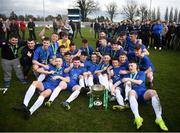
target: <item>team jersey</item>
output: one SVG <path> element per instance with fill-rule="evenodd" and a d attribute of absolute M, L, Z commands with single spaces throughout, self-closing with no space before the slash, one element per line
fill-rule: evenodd
<path fill-rule="evenodd" d="M 136 90 L 137 89 L 141 89 L 145 90 L 146 89 L 145 85 L 145 81 L 146 77 L 144 72 L 142 71 L 138 71 L 138 72 L 133 74 L 129 74 L 125 75 L 124 79 L 125 78 L 129 78 L 137 80 L 142 80 L 143 81 L 140 85 L 132 83 L 132 89 Z"/>
<path fill-rule="evenodd" d="M 84 64 L 84 68 L 87 72 L 87 70 L 89 66 L 89 62 L 91 61 L 85 60 L 85 62 L 80 62 Z"/>
<path fill-rule="evenodd" d="M 94 73 L 97 69 L 99 64 L 98 63 L 94 63 L 91 61 L 89 61 L 87 65 L 87 71 L 90 71 L 93 75 Z"/>
<path fill-rule="evenodd" d="M 78 53 L 78 49 L 73 50 L 75 51 L 69 51 L 71 50 L 67 51 L 72 55 L 76 55 Z"/>
<path fill-rule="evenodd" d="M 97 70 L 101 70 L 105 69 L 111 65 L 109 64 L 102 63 L 98 65 Z"/>
<path fill-rule="evenodd" d="M 98 49 L 98 51 L 102 54 L 100 55 L 109 54 L 111 49 L 109 46 L 104 47 L 100 46 Z"/>
<path fill-rule="evenodd" d="M 112 50 L 112 49 L 111 47 L 110 54 L 111 58 L 119 58 L 120 54 L 124 51 L 123 48 L 122 48 L 118 50 Z"/>
<path fill-rule="evenodd" d="M 113 73 L 112 79 L 113 83 L 114 83 L 121 80 L 122 76 L 121 78 L 120 72 L 122 69 L 122 67 L 116 67 L 118 68 L 114 68 L 110 71 Z"/>
<path fill-rule="evenodd" d="M 63 68 L 67 68 L 70 67 L 70 63 L 68 63 L 64 61 L 63 62 L 63 66 L 62 64 Z"/>
<path fill-rule="evenodd" d="M 33 60 L 35 60 L 43 64 L 48 64 L 49 62 L 50 52 L 48 48 L 48 50 L 44 50 L 42 46 L 41 46 L 37 47 L 37 48 L 34 53 Z"/>
<path fill-rule="evenodd" d="M 48 74 L 43 82 L 47 82 L 51 84 L 53 84 L 53 86 L 57 86 L 61 80 L 60 79 L 54 80 L 51 78 L 54 76 L 60 76 L 65 77 L 68 75 L 64 73 L 64 68 L 60 67 L 62 68 L 56 68 L 55 66 L 51 65 L 49 65 L 49 69 L 46 70 L 51 71 L 55 71 L 55 73 L 53 74 Z"/>
<path fill-rule="evenodd" d="M 51 60 L 52 58 L 57 56 L 57 53 L 59 46 L 58 42 L 54 43 L 51 43 L 49 47 L 50 55 Z"/>
<path fill-rule="evenodd" d="M 83 52 L 86 52 L 89 58 L 90 56 L 93 52 L 94 51 L 92 47 L 90 46 L 86 47 L 88 48 L 82 47 L 79 49 Z"/>
<path fill-rule="evenodd" d="M 128 52 L 129 53 L 134 52 L 135 47 L 138 45 L 138 40 L 135 44 L 131 41 L 126 42 L 128 43 L 127 53 Z M 146 49 L 145 45 L 143 44 L 141 44 L 141 48 L 143 52 L 144 49 Z"/>
<path fill-rule="evenodd" d="M 82 75 L 85 71 L 83 67 L 79 67 L 77 68 L 73 67 L 70 71 L 69 74 L 70 80 L 74 80 L 73 81 L 78 82 L 79 80 L 79 75 Z M 70 81 L 70 82 L 71 82 L 71 81 Z"/>
<path fill-rule="evenodd" d="M 136 61 L 136 62 L 139 67 L 140 71 L 145 71 L 149 68 L 151 68 L 154 73 L 154 66 L 148 56 L 144 55 L 144 57 L 142 58 L 135 56 L 135 54 L 134 53 L 130 53 L 129 55 L 128 53 L 128 60 L 132 60 Z"/>

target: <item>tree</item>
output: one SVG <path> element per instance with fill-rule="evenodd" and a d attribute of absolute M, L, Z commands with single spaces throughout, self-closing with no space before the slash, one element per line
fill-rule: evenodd
<path fill-rule="evenodd" d="M 167 22 L 168 20 L 168 15 L 169 11 L 168 7 L 166 7 L 165 16 L 164 18 Z"/>
<path fill-rule="evenodd" d="M 54 16 L 50 15 L 48 15 L 45 19 L 47 20 L 45 21 L 50 21 L 54 19 Z"/>
<path fill-rule="evenodd" d="M 76 0 L 75 3 L 76 3 L 76 7 L 77 7 L 81 10 L 82 20 L 83 21 L 85 21 L 87 17 L 87 15 L 92 13 L 92 12 L 97 10 L 98 8 L 98 4 L 93 0 Z"/>
<path fill-rule="evenodd" d="M 107 13 L 111 21 L 113 22 L 113 18 L 117 15 L 118 7 L 117 8 L 117 3 L 113 2 L 109 3 L 107 6 L 106 4 Z"/>
<path fill-rule="evenodd" d="M 156 14 L 155 7 L 152 12 L 151 17 L 152 20 L 156 20 Z"/>
<path fill-rule="evenodd" d="M 161 19 L 160 8 L 158 6 L 157 11 L 157 15 L 156 13 L 157 17 L 156 18 L 160 20 Z"/>
<path fill-rule="evenodd" d="M 146 20 L 148 16 L 148 10 L 147 5 L 143 4 L 141 4 L 138 11 L 139 13 L 136 15 L 141 16 L 142 22 L 145 18 Z"/>
<path fill-rule="evenodd" d="M 169 16 L 169 21 L 173 21 L 173 8 L 171 8 Z"/>
<path fill-rule="evenodd" d="M 18 18 L 14 11 L 13 10 L 10 14 L 10 18 L 14 18 L 17 19 Z"/>
<path fill-rule="evenodd" d="M 174 15 L 174 22 L 177 22 L 178 20 L 178 9 L 176 7 Z"/>
<path fill-rule="evenodd" d="M 138 6 L 136 2 L 137 1 L 132 0 L 128 0 L 125 6 L 122 7 L 122 9 L 121 14 L 122 14 L 127 18 L 131 20 L 134 20 L 132 19 L 136 16 L 137 12 L 138 7 L 137 9 Z"/>

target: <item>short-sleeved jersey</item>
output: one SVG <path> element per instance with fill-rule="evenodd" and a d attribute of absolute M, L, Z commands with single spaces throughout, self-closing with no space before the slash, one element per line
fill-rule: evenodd
<path fill-rule="evenodd" d="M 128 51 L 126 52 L 130 53 L 134 52 L 135 47 L 139 44 L 138 43 L 137 41 L 135 44 L 131 41 L 128 41 Z M 143 52 L 144 49 L 146 49 L 145 45 L 143 44 L 141 44 L 141 48 Z"/>
<path fill-rule="evenodd" d="M 98 51 L 102 54 L 100 55 L 109 54 L 111 49 L 109 46 L 104 47 L 100 46 L 98 49 Z"/>
<path fill-rule="evenodd" d="M 70 67 L 70 64 L 64 61 L 63 62 L 63 66 L 62 64 L 63 68 L 66 68 Z"/>
<path fill-rule="evenodd" d="M 43 64 L 48 64 L 49 62 L 50 52 L 48 48 L 48 50 L 44 50 L 42 46 L 41 46 L 37 47 L 37 48 L 34 53 L 33 60 L 35 60 Z"/>
<path fill-rule="evenodd" d="M 110 64 L 100 63 L 97 68 L 97 70 L 102 70 L 110 66 Z"/>
<path fill-rule="evenodd" d="M 119 58 L 120 54 L 124 51 L 123 48 L 122 48 L 118 50 L 112 50 L 112 49 L 111 47 L 110 54 L 111 58 Z"/>
<path fill-rule="evenodd" d="M 69 51 L 71 41 L 69 39 L 65 42 L 63 42 L 63 39 L 61 39 L 58 41 L 59 45 L 59 46 L 64 45 L 67 52 L 68 51 Z"/>
<path fill-rule="evenodd" d="M 94 63 L 91 61 L 89 61 L 87 65 L 87 71 L 90 71 L 93 75 L 94 73 L 98 68 L 99 63 Z"/>
<path fill-rule="evenodd" d="M 84 69 L 85 68 L 81 67 L 76 68 L 74 67 L 70 70 L 69 74 L 70 80 L 72 80 L 78 82 L 79 80 L 79 75 L 82 75 L 84 73 Z"/>
<path fill-rule="evenodd" d="M 141 89 L 146 90 L 145 83 L 146 77 L 144 72 L 142 71 L 138 71 L 137 73 L 133 74 L 128 74 L 123 77 L 125 78 L 129 78 L 137 80 L 142 80 L 143 81 L 140 85 L 132 83 L 132 89 L 134 89 L 135 90 L 140 88 Z"/>
<path fill-rule="evenodd" d="M 69 51 L 71 50 L 67 51 L 72 55 L 76 55 L 78 53 L 78 49 L 73 50 L 75 51 Z"/>
<path fill-rule="evenodd" d="M 151 68 L 154 73 L 154 66 L 148 56 L 146 56 L 146 55 L 142 58 L 137 57 L 134 53 L 129 53 L 128 56 L 128 60 L 132 60 L 136 61 L 137 65 L 138 64 L 140 71 L 145 71 L 149 68 Z"/>
<path fill-rule="evenodd" d="M 88 48 L 82 47 L 79 49 L 83 52 L 86 52 L 89 58 L 90 56 L 93 52 L 94 51 L 92 47 L 90 46 L 86 47 Z"/>
<path fill-rule="evenodd" d="M 51 78 L 54 76 L 60 76 L 65 77 L 68 75 L 64 73 L 64 68 L 60 67 L 62 68 L 56 68 L 55 66 L 51 65 L 49 65 L 49 67 L 48 71 L 55 71 L 55 73 L 53 74 L 48 74 L 43 82 L 48 82 L 49 83 L 54 85 L 52 86 L 58 86 L 58 85 L 61 80 L 60 79 L 54 80 Z"/>
<path fill-rule="evenodd" d="M 118 68 L 114 68 L 111 70 L 113 74 L 112 79 L 113 83 L 114 83 L 121 80 L 122 76 L 121 78 L 120 71 L 123 69 L 120 67 L 116 67 Z"/>

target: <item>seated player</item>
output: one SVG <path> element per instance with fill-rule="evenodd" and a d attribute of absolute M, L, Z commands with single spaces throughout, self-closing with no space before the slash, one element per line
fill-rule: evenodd
<path fill-rule="evenodd" d="M 142 50 L 140 45 L 137 45 L 135 48 L 134 52 L 135 54 L 128 55 L 129 60 L 135 60 L 137 63 L 140 70 L 140 71 L 144 71 L 147 77 L 149 84 L 149 85 L 152 90 L 153 86 L 153 79 L 154 67 L 151 61 L 148 56 L 144 55 L 143 57 L 142 54 Z"/>
<path fill-rule="evenodd" d="M 93 50 L 92 46 L 90 46 L 87 39 L 83 39 L 82 42 L 82 47 L 81 45 L 80 49 L 82 52 L 86 52 L 87 54 L 89 60 L 90 58 L 90 57 L 94 50 Z"/>
<path fill-rule="evenodd" d="M 129 93 L 129 99 L 130 107 L 133 113 L 135 118 L 135 123 L 138 130 L 142 125 L 143 121 L 143 118 L 139 115 L 138 106 L 138 102 L 142 102 L 144 101 L 151 100 L 152 104 L 156 117 L 155 123 L 160 126 L 161 129 L 165 131 L 168 131 L 168 129 L 165 124 L 163 120 L 161 114 L 162 116 L 162 109 L 158 95 L 156 91 L 151 89 L 146 89 L 145 84 L 145 73 L 141 71 L 138 71 L 138 67 L 136 63 L 137 62 L 129 62 L 129 68 L 130 74 L 127 74 L 122 80 L 122 82 L 127 83 L 125 82 L 130 82 L 131 86 L 131 89 Z"/>
<path fill-rule="evenodd" d="M 62 67 L 62 59 L 60 58 L 56 58 L 55 60 L 56 66 L 54 67 L 53 65 L 49 65 L 49 69 L 45 70 L 43 68 L 39 68 L 40 70 L 38 72 L 48 74 L 43 82 L 39 81 L 33 81 L 33 82 L 27 91 L 24 98 L 23 103 L 20 107 L 16 107 L 13 109 L 23 111 L 24 115 L 25 115 L 25 119 L 27 119 L 42 105 L 45 98 L 49 97 L 55 88 L 59 85 L 59 88 L 64 89 L 66 89 L 67 85 L 66 82 L 69 82 L 69 77 L 65 77 L 64 70 Z M 28 107 L 28 106 L 31 99 L 34 94 L 36 89 L 40 91 L 40 95 L 37 100 L 29 110 Z"/>
<path fill-rule="evenodd" d="M 74 43 L 70 43 L 70 50 L 68 52 L 71 54 L 72 58 L 77 57 L 75 56 L 80 56 L 81 52 L 81 51 L 77 49 L 76 45 Z"/>
<path fill-rule="evenodd" d="M 112 66 L 108 67 L 107 71 L 108 73 L 109 79 L 109 83 L 111 94 L 111 95 L 110 101 L 114 101 L 116 98 L 119 105 L 119 109 L 121 110 L 125 109 L 123 98 L 121 94 L 120 86 L 121 82 L 121 77 L 120 73 L 122 69 L 120 66 L 118 59 L 119 58 L 115 58 L 113 59 L 112 60 Z M 113 106 L 113 110 L 115 107 L 116 106 Z"/>
<path fill-rule="evenodd" d="M 111 43 L 110 54 L 111 58 L 118 58 L 123 51 L 123 50 L 122 46 L 120 49 L 118 46 L 117 42 L 113 39 L 112 41 L 111 39 Z"/>
<path fill-rule="evenodd" d="M 44 67 L 42 68 L 46 68 L 50 67 L 48 66 L 50 55 L 49 47 L 50 45 L 50 39 L 47 37 L 45 37 L 43 41 L 43 45 L 38 47 L 37 48 L 34 53 L 33 59 L 32 61 L 33 65 L 33 69 L 35 73 L 36 76 L 39 72 L 38 73 L 39 68 Z M 44 73 L 43 75 L 42 73 L 40 76 L 39 74 L 38 81 L 43 81 L 45 77 Z"/>
<path fill-rule="evenodd" d="M 110 91 L 109 88 L 108 77 L 107 73 L 107 69 L 110 65 L 110 63 L 111 57 L 107 54 L 106 53 L 103 57 L 103 59 L 102 63 L 99 64 L 95 72 L 93 73 L 97 75 L 98 79 L 100 84 L 106 87 L 106 89 Z"/>
<path fill-rule="evenodd" d="M 61 39 L 58 41 L 59 45 L 59 46 L 64 45 L 66 49 L 66 51 L 69 51 L 71 41 L 70 41 L 68 37 L 68 33 L 67 32 L 63 32 L 62 35 L 62 39 Z"/>
<path fill-rule="evenodd" d="M 80 66 L 81 62 L 80 63 L 80 58 L 78 57 L 74 57 L 73 60 L 73 65 L 71 66 L 67 69 L 66 70 L 65 72 L 69 74 L 70 80 L 69 84 L 68 82 L 68 87 L 67 87 L 69 91 L 73 92 L 72 93 L 69 97 L 68 99 L 63 102 L 62 101 L 62 105 L 66 110 L 70 110 L 71 109 L 70 104 L 70 103 L 78 97 L 80 93 L 81 88 L 79 84 L 79 78 L 84 72 L 84 68 Z"/>

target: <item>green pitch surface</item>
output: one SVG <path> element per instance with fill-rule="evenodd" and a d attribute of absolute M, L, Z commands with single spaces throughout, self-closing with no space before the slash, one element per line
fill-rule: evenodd
<path fill-rule="evenodd" d="M 76 100 L 71 103 L 71 111 L 66 111 L 62 108 L 60 104 L 63 100 L 67 99 L 70 93 L 65 91 L 60 93 L 58 97 L 54 102 L 50 108 L 43 107 L 44 105 L 33 114 L 29 120 L 24 120 L 23 116 L 21 113 L 13 111 L 12 107 L 18 104 L 22 103 L 25 93 L 34 78 L 33 74 L 31 72 L 29 76 L 30 77 L 27 85 L 22 85 L 17 79 L 13 71 L 11 86 L 5 95 L 0 94 L 0 131 L 44 131 L 42 132 L 49 131 L 89 131 L 110 132 L 136 131 L 136 127 L 133 123 L 133 117 L 132 113 L 130 109 L 124 112 L 112 111 L 112 105 L 117 103 L 110 103 L 108 110 L 106 111 L 102 109 L 88 109 L 88 97 L 86 96 L 80 95 Z M 150 57 L 155 66 L 156 72 L 154 76 L 154 87 L 157 91 L 159 95 L 163 109 L 163 117 L 168 127 L 170 132 L 175 131 L 180 131 L 180 51 L 177 52 L 173 51 L 165 51 L 159 52 L 151 49 L 150 52 Z M 155 115 L 151 105 L 151 101 L 146 105 L 139 105 L 140 114 L 144 119 L 143 125 L 140 131 L 151 131 L 158 132 L 160 131 L 159 127 L 154 123 Z M 88 39 L 90 44 L 95 45 L 95 40 L 89 29 L 83 29 L 83 33 L 84 37 Z M 1 66 L 0 69 L 0 87 L 3 87 L 3 74 Z M 33 97 L 29 105 L 31 106 L 35 101 L 39 95 L 35 94 Z M 79 35 L 75 42 L 79 47 L 81 44 L 81 42 Z M 39 32 L 41 28 L 37 28 L 37 32 Z M 46 34 L 50 36 L 51 31 Z"/>

